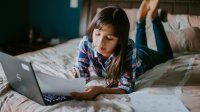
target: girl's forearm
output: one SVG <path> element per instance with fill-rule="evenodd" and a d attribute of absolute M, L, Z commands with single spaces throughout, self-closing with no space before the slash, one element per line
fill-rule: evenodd
<path fill-rule="evenodd" d="M 127 93 L 123 90 L 118 88 L 103 88 L 105 87 L 101 88 L 100 92 L 99 90 L 100 94 L 125 94 Z"/>
<path fill-rule="evenodd" d="M 83 100 L 91 100 L 93 99 L 100 94 L 125 94 L 127 93 L 123 90 L 118 88 L 107 88 L 100 86 L 93 86 L 91 87 L 86 89 L 85 92 L 81 93 L 77 92 L 72 92 L 71 95 L 73 98 L 80 100 L 82 99 Z"/>

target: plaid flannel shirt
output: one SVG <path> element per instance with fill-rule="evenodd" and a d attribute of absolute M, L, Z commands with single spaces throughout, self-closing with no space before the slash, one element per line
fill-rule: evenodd
<path fill-rule="evenodd" d="M 82 77 L 85 77 L 87 82 L 90 80 L 90 76 L 89 67 L 92 66 L 97 75 L 101 77 L 105 77 L 107 74 L 106 72 L 109 66 L 111 61 L 112 61 L 113 55 L 111 55 L 103 64 L 103 62 L 100 55 L 95 49 L 92 43 L 90 42 L 88 37 L 86 36 L 84 36 L 79 45 L 78 50 L 78 55 L 75 67 L 79 69 L 81 78 Z M 135 81 L 136 77 L 143 73 L 144 72 L 144 68 L 143 68 L 141 59 L 137 57 L 136 53 L 135 42 L 134 44 L 133 40 L 129 39 L 127 49 L 126 62 L 131 68 L 130 70 L 125 72 L 126 73 L 122 73 L 121 77 L 118 79 L 118 83 L 117 88 L 124 90 L 126 93 L 130 93 L 134 91 Z"/>

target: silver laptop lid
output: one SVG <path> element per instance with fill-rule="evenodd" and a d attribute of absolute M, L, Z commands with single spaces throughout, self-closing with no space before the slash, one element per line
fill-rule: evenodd
<path fill-rule="evenodd" d="M 26 62 L 21 60 L 17 58 L 4 53 L 0 52 L 0 61 L 5 74 L 8 81 L 13 90 L 14 90 L 23 95 L 40 104 L 45 105 L 44 101 L 42 97 L 41 91 L 40 89 L 35 75 L 31 64 L 30 62 Z"/>

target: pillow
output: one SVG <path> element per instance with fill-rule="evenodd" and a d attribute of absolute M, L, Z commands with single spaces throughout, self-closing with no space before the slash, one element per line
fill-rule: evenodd
<path fill-rule="evenodd" d="M 184 51 L 195 52 L 199 52 L 200 50 L 200 29 L 197 27 L 188 27 L 190 28 L 186 28 L 172 32 L 171 36 L 168 35 L 169 38 L 174 38 L 174 39 L 176 42 L 177 46 L 173 48 L 172 46 L 174 52 L 180 52 Z"/>
<path fill-rule="evenodd" d="M 200 29 L 200 16 L 195 16 L 192 15 L 188 16 L 189 25 L 192 27 L 199 27 Z"/>
<path fill-rule="evenodd" d="M 200 16 L 188 15 L 181 15 L 179 14 L 175 15 L 168 13 L 167 18 L 168 22 L 166 23 L 164 23 L 164 27 L 167 33 L 168 38 L 170 42 L 170 44 L 174 52 L 194 51 L 194 52 L 199 51 L 200 47 Z"/>
<path fill-rule="evenodd" d="M 168 13 L 167 18 L 167 20 L 169 24 L 172 29 L 183 29 L 189 27 L 190 27 L 188 19 L 188 15 L 182 15 L 176 14 L 178 15 L 173 15 Z"/>
<path fill-rule="evenodd" d="M 135 30 L 135 26 L 137 19 L 136 21 L 137 15 L 137 13 L 138 9 L 137 9 L 131 8 L 133 9 L 123 9 L 127 15 L 130 23 L 130 31 L 134 31 Z"/>

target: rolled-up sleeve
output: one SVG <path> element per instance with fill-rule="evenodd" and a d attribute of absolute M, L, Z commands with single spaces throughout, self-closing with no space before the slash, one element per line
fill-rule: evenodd
<path fill-rule="evenodd" d="M 90 76 L 89 69 L 88 69 L 90 65 L 90 61 L 88 55 L 89 51 L 88 48 L 89 50 L 88 45 L 88 41 L 87 37 L 83 37 L 83 38 L 80 43 L 78 49 L 78 53 L 75 65 L 75 67 L 79 69 L 80 75 L 80 77 L 82 77 L 86 78 L 86 81 L 89 81 L 90 80 Z"/>

